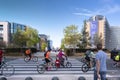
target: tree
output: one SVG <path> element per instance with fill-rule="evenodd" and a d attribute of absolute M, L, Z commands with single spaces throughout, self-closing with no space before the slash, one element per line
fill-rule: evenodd
<path fill-rule="evenodd" d="M 6 46 L 6 45 L 5 41 L 0 41 L 0 48 L 5 48 Z"/>
<path fill-rule="evenodd" d="M 28 39 L 24 34 L 24 32 L 20 29 L 18 28 L 16 32 L 16 33 L 13 34 L 13 43 L 15 47 L 23 47 Z"/>
<path fill-rule="evenodd" d="M 100 34 L 100 37 L 97 32 L 94 36 L 94 45 L 101 44 L 102 44 L 103 39 L 102 38 L 102 34 Z"/>
<path fill-rule="evenodd" d="M 79 45 L 83 48 L 87 48 L 88 44 L 90 47 L 90 44 L 89 39 L 90 41 L 89 33 L 85 30 L 87 29 L 86 26 L 87 28 L 86 20 L 84 20 L 84 25 L 82 30 L 82 34 L 81 45 Z"/>
<path fill-rule="evenodd" d="M 65 42 L 63 38 L 61 41 L 61 49 L 64 49 L 65 47 Z"/>
<path fill-rule="evenodd" d="M 71 26 L 67 26 L 64 30 L 64 41 L 65 47 L 68 46 L 66 47 L 75 49 L 77 46 L 77 44 L 79 44 L 81 36 L 81 35 L 78 30 L 78 26 L 74 25 L 69 25 Z M 74 52 L 73 51 L 73 53 L 74 53 Z"/>
<path fill-rule="evenodd" d="M 47 44 L 48 43 L 42 42 L 41 46 L 41 50 L 44 51 L 45 51 L 46 46 L 47 48 Z"/>
<path fill-rule="evenodd" d="M 27 47 L 31 47 L 35 45 L 35 44 L 39 42 L 38 31 L 37 30 L 30 27 L 26 27 L 26 29 L 24 33 L 25 37 L 27 38 L 26 45 Z"/>

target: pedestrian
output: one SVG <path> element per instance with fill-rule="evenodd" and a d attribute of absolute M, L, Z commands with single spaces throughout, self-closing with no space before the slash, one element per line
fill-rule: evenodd
<path fill-rule="evenodd" d="M 106 80 L 106 73 L 107 69 L 106 65 L 107 55 L 102 49 L 102 44 L 97 44 L 97 47 L 98 51 L 95 57 L 96 66 L 94 72 L 94 80 L 98 80 L 98 79 L 102 80 Z"/>

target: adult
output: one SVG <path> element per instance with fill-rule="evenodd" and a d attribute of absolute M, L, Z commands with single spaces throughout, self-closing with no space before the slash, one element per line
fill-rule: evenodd
<path fill-rule="evenodd" d="M 30 48 L 28 48 L 25 52 L 26 56 L 29 56 L 29 59 L 30 61 L 32 56 Z"/>
<path fill-rule="evenodd" d="M 50 67 L 51 69 L 51 60 L 52 58 L 50 56 L 51 50 L 47 50 L 44 55 L 45 59 L 45 61 L 47 64 L 46 70 L 47 68 L 47 71 Z"/>
<path fill-rule="evenodd" d="M 67 60 L 67 57 L 60 48 L 58 55 L 57 54 L 58 59 L 59 57 L 60 63 L 64 68 L 65 66 L 64 65 L 65 57 Z"/>
<path fill-rule="evenodd" d="M 107 55 L 102 49 L 102 44 L 97 44 L 97 47 L 98 51 L 95 58 L 96 63 L 96 67 L 94 71 L 94 80 L 99 80 L 97 79 L 106 80 L 106 73 L 107 69 L 106 65 Z"/>

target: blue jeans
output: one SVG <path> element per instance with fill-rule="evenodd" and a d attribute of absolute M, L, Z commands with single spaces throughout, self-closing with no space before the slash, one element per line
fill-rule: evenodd
<path fill-rule="evenodd" d="M 102 80 L 106 80 L 106 71 L 101 71 L 99 72 L 101 79 Z M 97 71 L 95 69 L 94 74 L 94 80 L 98 80 Z"/>

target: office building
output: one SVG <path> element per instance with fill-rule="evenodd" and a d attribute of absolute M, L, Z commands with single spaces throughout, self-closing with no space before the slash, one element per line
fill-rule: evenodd
<path fill-rule="evenodd" d="M 15 32 L 16 32 L 18 28 L 22 30 L 25 30 L 26 26 L 21 24 L 15 23 L 11 23 L 6 21 L 4 22 L 0 22 L 0 40 L 5 42 L 6 44 L 7 45 L 12 42 L 12 38 L 14 37 L 12 37 Z"/>
<path fill-rule="evenodd" d="M 110 34 L 110 26 L 106 18 L 104 18 L 106 17 L 101 15 L 98 15 L 91 17 L 87 20 L 86 25 L 86 30 L 89 34 L 90 40 L 89 41 L 91 44 L 92 45 L 87 47 L 91 48 L 95 48 L 96 47 L 95 40 L 96 35 L 99 37 L 97 38 L 101 38 L 98 40 L 102 40 L 100 42 L 102 43 L 103 47 L 104 48 L 108 48 L 109 45 L 108 44 L 110 37 L 109 32 Z"/>

